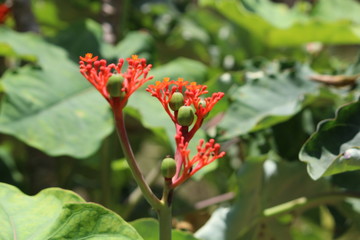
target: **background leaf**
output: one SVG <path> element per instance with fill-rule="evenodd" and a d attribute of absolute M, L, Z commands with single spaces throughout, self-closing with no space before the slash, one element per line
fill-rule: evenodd
<path fill-rule="evenodd" d="M 263 129 L 287 120 L 302 109 L 305 98 L 305 94 L 314 93 L 317 89 L 317 84 L 309 81 L 309 77 L 312 71 L 307 66 L 297 66 L 293 72 L 288 70 L 282 72 L 269 74 L 265 71 L 260 70 L 257 74 L 261 75 L 259 78 L 251 79 L 244 85 L 236 88 L 231 94 L 229 98 L 233 101 L 230 105 L 220 125 L 221 128 L 225 130 L 224 138 L 229 138 L 252 131 Z"/>
<path fill-rule="evenodd" d="M 348 158 L 344 157 L 345 151 L 353 148 L 355 149 L 360 147 L 360 136 L 359 132 L 360 128 L 360 119 L 359 115 L 360 111 L 360 100 L 346 105 L 338 109 L 335 119 L 325 120 L 319 123 L 317 130 L 304 145 L 301 150 L 299 156 L 300 160 L 306 162 L 308 165 L 308 172 L 313 179 L 317 179 L 322 176 L 360 169 L 360 162 L 359 158 Z"/>
<path fill-rule="evenodd" d="M 28 55 L 35 56 L 40 67 L 27 65 L 15 71 L 8 71 L 4 74 L 2 83 L 6 94 L 1 103 L 0 122 L 0 131 L 18 138 L 26 143 L 43 151 L 50 155 L 69 155 L 81 158 L 91 155 L 100 145 L 102 139 L 112 132 L 113 128 L 112 119 L 106 103 L 96 91 L 81 75 L 76 65 L 69 61 L 64 50 L 45 42 L 33 34 L 24 34 L 16 33 L 6 29 L 1 29 L 0 41 L 11 46 L 18 55 Z M 22 48 L 30 45 L 34 47 Z"/>
<path fill-rule="evenodd" d="M 235 0 L 218 1 L 214 0 L 202 0 L 201 4 L 205 6 L 212 6 L 240 27 L 250 32 L 250 38 L 264 46 L 275 47 L 300 45 L 308 42 L 319 41 L 325 43 L 356 43 L 360 42 L 359 28 L 353 26 L 352 21 L 356 15 L 354 11 L 348 11 L 349 8 L 357 9 L 358 5 L 353 1 L 346 0 L 346 4 L 338 4 L 339 0 L 328 0 L 318 1 L 325 5 L 329 6 L 333 4 L 337 4 L 337 8 L 332 7 L 332 11 L 340 12 L 337 16 L 342 16 L 338 21 L 333 18 L 331 22 L 327 21 L 321 21 L 314 16 L 309 15 L 299 7 L 290 8 L 282 4 L 275 4 L 267 0 L 259 1 L 249 1 L 245 0 L 241 1 Z M 325 7 L 320 6 L 318 14 L 324 17 Z"/>
<path fill-rule="evenodd" d="M 298 163 L 277 163 L 267 159 L 264 163 L 258 162 L 248 162 L 243 165 L 238 174 L 239 189 L 239 193 L 235 202 L 231 207 L 218 210 L 206 225 L 197 232 L 195 236 L 201 239 L 207 240 L 224 239 L 228 240 L 235 239 L 259 239 L 260 236 L 279 239 L 289 239 L 290 233 L 285 224 L 280 223 L 275 219 L 266 220 L 261 218 L 264 210 L 282 203 L 287 202 L 300 197 L 314 196 L 322 192 L 326 192 L 328 187 L 325 181 L 318 182 L 314 182 L 308 177 L 304 168 Z M 285 184 L 284 179 L 289 179 Z M 301 184 L 301 188 L 297 187 Z"/>

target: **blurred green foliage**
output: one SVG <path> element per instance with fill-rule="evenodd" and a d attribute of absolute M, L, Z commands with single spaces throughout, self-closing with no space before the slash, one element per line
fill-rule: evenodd
<path fill-rule="evenodd" d="M 46 187 L 57 186 L 75 191 L 88 200 L 98 202 L 115 211 L 126 220 L 154 216 L 145 201 L 137 199 L 134 183 L 121 151 L 113 126 L 112 116 L 106 102 L 80 74 L 77 68 L 78 57 L 90 52 L 111 62 L 137 54 L 148 59 L 154 66 L 151 72 L 156 81 L 165 77 L 180 78 L 208 85 L 209 92 L 224 91 L 226 96 L 212 111 L 193 145 L 201 138 L 216 138 L 227 153 L 226 157 L 204 169 L 174 194 L 174 216 L 177 220 L 191 222 L 196 237 L 207 240 L 232 239 L 357 239 L 360 234 L 359 186 L 353 183 L 360 179 L 359 170 L 359 158 L 351 157 L 350 162 L 343 159 L 346 150 L 359 148 L 359 90 L 357 79 L 360 73 L 359 47 L 360 41 L 359 2 L 352 0 L 337 0 L 299 1 L 292 7 L 267 0 L 184 0 L 168 1 L 122 0 L 117 21 L 117 40 L 115 44 L 104 42 L 100 1 L 88 0 L 63 1 L 57 0 L 32 0 L 32 7 L 41 31 L 40 35 L 16 32 L 13 25 L 16 20 L 12 15 L 0 29 L 0 181 L 17 186 L 27 194 L 34 194 Z M 174 154 L 173 125 L 157 101 L 142 88 L 132 96 L 126 109 L 126 121 L 131 141 L 144 174 L 157 176 L 160 160 L 165 156 Z M 319 75 L 353 79 L 352 84 L 341 87 L 310 80 Z M 200 210 L 195 207 L 201 201 L 226 192 L 235 192 L 235 199 L 213 200 Z M 142 229 L 152 229 L 157 223 L 148 219 L 141 219 L 131 223 L 143 235 Z M 156 193 L 161 193 L 161 183 L 155 176 L 152 186 Z M 179 239 L 194 239 L 189 234 L 176 233 Z M 279 209 L 286 209 L 280 214 L 271 214 Z"/>

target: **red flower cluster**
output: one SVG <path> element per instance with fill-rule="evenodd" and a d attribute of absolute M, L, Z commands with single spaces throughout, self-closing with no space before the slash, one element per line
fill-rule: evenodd
<path fill-rule="evenodd" d="M 158 99 L 171 119 L 174 123 L 176 128 L 176 134 L 175 138 L 177 147 L 175 156 L 176 166 L 176 173 L 172 180 L 172 189 L 185 181 L 203 167 L 209 164 L 215 160 L 224 156 L 226 152 L 220 152 L 220 144 L 215 143 L 214 139 L 210 139 L 206 144 L 204 140 L 201 140 L 197 148 L 198 152 L 191 160 L 189 156 L 190 152 L 187 148 L 190 141 L 193 137 L 195 133 L 201 126 L 204 119 L 214 106 L 224 95 L 222 92 L 214 93 L 210 97 L 202 98 L 201 96 L 208 93 L 207 86 L 198 84 L 195 82 L 184 81 L 181 77 L 177 81 L 164 78 L 163 82 L 157 81 L 155 85 L 149 85 L 146 90 Z M 169 104 L 174 93 L 177 92 L 182 93 L 184 98 L 184 106 L 192 106 L 194 110 L 194 114 L 196 119 L 191 128 L 181 125 L 178 121 L 178 110 L 173 111 L 169 108 Z"/>
<path fill-rule="evenodd" d="M 119 59 L 117 64 L 107 64 L 107 61 L 103 59 L 99 60 L 97 56 L 93 57 L 93 54 L 87 53 L 84 57 L 80 57 L 80 72 L 104 97 L 110 104 L 112 107 L 117 101 L 117 107 L 123 108 L 125 106 L 128 99 L 134 91 L 135 91 L 145 83 L 153 78 L 153 76 L 147 76 L 152 66 L 151 64 L 146 65 L 146 60 L 142 58 L 138 58 L 138 55 L 133 55 L 132 58 L 127 58 L 128 66 L 127 70 L 124 72 L 121 71 L 124 63 L 124 59 Z M 120 91 L 124 93 L 122 97 L 114 98 L 111 97 L 106 87 L 110 77 L 115 74 L 118 74 L 122 76 L 124 80 Z"/>
<path fill-rule="evenodd" d="M 0 4 L 0 24 L 3 24 L 5 21 L 7 16 L 10 11 L 10 8 L 5 4 Z"/>
<path fill-rule="evenodd" d="M 224 156 L 226 152 L 220 152 L 220 146 L 212 138 L 207 142 L 201 139 L 197 149 L 197 154 L 190 159 L 188 147 L 190 141 L 196 132 L 201 126 L 204 119 L 214 106 L 224 95 L 222 92 L 214 93 L 209 97 L 203 97 L 201 96 L 208 93 L 207 86 L 198 84 L 195 82 L 184 81 L 181 77 L 177 81 L 166 78 L 162 82 L 158 81 L 153 85 L 149 85 L 146 90 L 158 99 L 175 125 L 176 129 L 176 134 L 175 138 L 177 147 L 175 155 L 176 167 L 176 172 L 171 182 L 171 188 L 174 188 L 184 182 L 199 170 L 217 159 Z M 97 56 L 93 57 L 92 53 L 87 53 L 84 57 L 80 57 L 80 72 L 103 96 L 110 104 L 115 112 L 121 112 L 131 94 L 145 83 L 154 77 L 147 77 L 152 65 L 147 65 L 145 59 L 141 59 L 134 55 L 130 58 L 127 58 L 128 66 L 125 72 L 121 71 L 124 63 L 124 59 L 119 59 L 118 63 L 114 64 L 107 64 L 107 61 L 103 59 L 99 60 Z M 108 83 L 112 87 L 110 78 L 114 75 L 121 78 L 121 82 L 116 82 L 120 84 L 115 86 L 115 92 L 113 93 L 113 88 L 107 88 Z M 174 93 L 177 93 L 178 101 L 174 103 L 171 102 Z M 180 113 L 183 106 L 187 109 L 182 112 L 186 115 Z M 184 120 L 180 121 L 181 117 Z"/>
<path fill-rule="evenodd" d="M 205 166 L 211 163 L 217 159 L 225 156 L 225 152 L 220 152 L 220 146 L 217 142 L 216 144 L 214 139 L 210 139 L 206 144 L 205 140 L 201 139 L 197 147 L 197 153 L 191 160 L 189 156 L 190 154 L 190 150 L 188 150 L 188 142 L 185 142 L 183 137 L 179 134 L 180 135 L 176 135 L 177 149 L 177 156 L 180 163 L 179 166 L 181 167 L 177 167 L 178 172 L 172 180 L 172 188 L 174 188 L 181 184 L 188 179 L 194 174 Z"/>
<path fill-rule="evenodd" d="M 156 97 L 160 102 L 163 106 L 165 110 L 170 117 L 174 123 L 180 127 L 177 121 L 176 115 L 177 111 L 172 112 L 169 108 L 169 103 L 172 96 L 175 92 L 179 92 L 184 94 L 184 106 L 193 106 L 197 118 L 195 123 L 192 128 L 191 131 L 187 131 L 184 135 L 185 141 L 188 142 L 192 138 L 196 131 L 200 128 L 202 124 L 204 119 L 214 106 L 225 94 L 221 92 L 213 93 L 211 97 L 201 98 L 201 95 L 208 94 L 207 86 L 198 84 L 196 82 L 192 82 L 184 81 L 181 77 L 176 81 L 168 78 L 164 78 L 163 82 L 157 81 L 155 85 L 149 85 L 146 91 L 150 92 L 152 96 Z M 188 127 L 182 127 L 183 131 Z"/>

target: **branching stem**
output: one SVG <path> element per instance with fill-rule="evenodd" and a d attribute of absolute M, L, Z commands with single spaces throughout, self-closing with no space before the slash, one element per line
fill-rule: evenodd
<path fill-rule="evenodd" d="M 145 198 L 152 207 L 156 210 L 161 209 L 162 205 L 161 201 L 156 197 L 149 186 L 146 182 L 135 159 L 126 131 L 122 109 L 115 106 L 113 108 L 117 131 L 124 154 L 131 171 L 134 178 Z"/>

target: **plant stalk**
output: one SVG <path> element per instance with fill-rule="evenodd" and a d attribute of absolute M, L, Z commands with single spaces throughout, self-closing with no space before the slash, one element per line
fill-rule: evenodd
<path fill-rule="evenodd" d="M 126 159 L 131 171 L 134 178 L 145 198 L 152 207 L 156 210 L 161 209 L 162 205 L 161 201 L 156 197 L 145 180 L 143 176 L 137 163 L 130 144 L 126 131 L 122 109 L 115 106 L 113 107 L 115 122 L 116 120 L 116 126 L 121 145 Z"/>
<path fill-rule="evenodd" d="M 143 176 L 137 163 L 130 144 L 125 127 L 124 116 L 121 108 L 113 106 L 114 116 L 116 122 L 116 126 L 121 145 L 126 159 L 129 166 L 131 170 L 133 176 L 145 198 L 149 203 L 156 211 L 158 215 L 159 223 L 159 240 L 171 240 L 172 238 L 171 234 L 172 230 L 172 211 L 171 206 L 173 189 L 171 189 L 172 179 L 165 179 L 163 195 L 161 200 L 156 197 L 149 186 L 146 182 Z"/>
<path fill-rule="evenodd" d="M 171 205 L 172 203 L 172 199 L 173 189 L 170 188 L 172 181 L 171 179 L 165 179 L 164 189 L 163 194 L 162 201 L 161 199 L 162 205 L 161 207 L 158 211 L 159 227 L 159 240 L 171 240 L 172 238 L 172 209 Z"/>
<path fill-rule="evenodd" d="M 160 208 L 158 212 L 159 226 L 159 240 L 171 240 L 172 238 L 171 232 L 172 230 L 172 211 L 171 206 L 167 206 L 166 204 L 161 208 Z"/>

